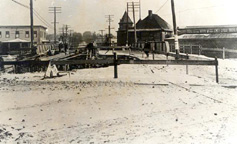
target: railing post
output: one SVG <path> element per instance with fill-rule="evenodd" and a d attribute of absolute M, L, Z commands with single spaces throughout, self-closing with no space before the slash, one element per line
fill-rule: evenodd
<path fill-rule="evenodd" d="M 117 63 L 117 54 L 118 53 L 114 52 L 114 78 L 117 79 L 118 78 L 118 74 Z"/>
<path fill-rule="evenodd" d="M 186 73 L 188 76 L 188 65 L 186 65 Z M 188 53 L 186 53 L 187 59 L 188 61 Z"/>
<path fill-rule="evenodd" d="M 216 56 L 215 58 L 215 63 L 216 77 L 216 83 L 219 83 L 218 68 L 218 61 Z"/>
<path fill-rule="evenodd" d="M 223 47 L 223 61 L 225 58 L 225 47 Z"/>

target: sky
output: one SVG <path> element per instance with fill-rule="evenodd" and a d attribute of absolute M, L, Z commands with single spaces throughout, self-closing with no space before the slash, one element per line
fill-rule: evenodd
<path fill-rule="evenodd" d="M 57 14 L 57 19 L 59 23 L 57 26 L 57 30 L 59 33 L 59 28 L 66 24 L 69 25 L 71 30 L 82 33 L 86 31 L 90 31 L 94 32 L 99 33 L 99 30 L 104 30 L 109 31 L 106 29 L 108 26 L 105 15 L 113 14 L 113 21 L 110 26 L 113 27 L 112 33 L 115 34 L 118 28 L 118 24 L 126 8 L 126 2 L 132 2 L 132 0 L 33 0 L 34 8 L 51 26 L 47 26 L 40 21 L 35 15 L 34 20 L 34 25 L 43 25 L 48 27 L 48 33 L 53 33 L 53 25 L 50 23 L 53 22 L 53 14 L 49 13 L 49 7 L 55 6 L 62 7 L 62 13 Z M 177 26 L 184 26 L 207 25 L 228 25 L 237 24 L 237 8 L 236 10 L 237 0 L 175 0 L 175 8 L 177 20 Z M 0 0 L 1 17 L 0 21 L 0 25 L 30 25 L 30 11 L 26 8 L 19 5 L 15 3 L 11 0 Z M 172 25 L 171 5 L 171 0 L 141 0 L 142 19 L 148 15 L 148 10 L 152 10 L 154 13 L 159 15 L 171 25 Z M 29 0 L 15 0 L 25 5 L 29 5 Z M 136 21 L 139 17 L 139 12 L 136 12 Z M 132 11 L 128 14 L 132 19 Z M 134 2 L 138 2 L 140 0 L 134 0 Z"/>

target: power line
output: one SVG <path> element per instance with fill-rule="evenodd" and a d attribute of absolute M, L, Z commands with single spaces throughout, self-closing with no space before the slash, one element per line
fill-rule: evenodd
<path fill-rule="evenodd" d="M 193 11 L 201 9 L 209 9 L 218 7 L 222 7 L 220 6 L 210 6 L 208 7 L 203 7 L 190 9 L 186 9 L 181 11 L 178 11 L 178 13 L 182 13 L 188 11 Z M 170 13 L 165 13 L 167 14 L 163 14 L 163 16 L 167 16 L 172 14 Z"/>
<path fill-rule="evenodd" d="M 47 26 L 51 29 L 53 28 L 40 14 L 34 9 L 33 8 L 33 12 L 38 19 Z M 14 2 L 22 6 L 23 7 L 28 8 L 26 9 L 30 9 L 30 7 L 21 3 L 14 0 L 11 0 Z"/>
<path fill-rule="evenodd" d="M 159 12 L 165 5 L 169 0 L 167 0 L 155 13 Z"/>
<path fill-rule="evenodd" d="M 57 30 L 56 26 L 58 22 L 57 21 L 57 17 L 56 19 L 57 13 L 61 13 L 61 7 L 49 7 L 49 13 L 53 13 L 54 15 L 54 23 L 53 21 L 54 25 L 54 41 L 56 44 L 56 39 L 57 35 L 56 37 L 57 33 L 56 35 L 57 31 L 56 28 Z"/>

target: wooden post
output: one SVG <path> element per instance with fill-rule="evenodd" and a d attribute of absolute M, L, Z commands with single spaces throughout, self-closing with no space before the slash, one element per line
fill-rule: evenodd
<path fill-rule="evenodd" d="M 177 29 L 176 16 L 175 9 L 174 0 L 171 0 L 172 15 L 173 23 L 174 38 L 175 51 L 177 56 L 176 55 L 176 59 L 179 59 L 179 55 L 180 51 L 179 47 L 178 34 Z"/>
<path fill-rule="evenodd" d="M 186 65 L 186 73 L 188 76 L 188 65 Z M 188 57 L 188 53 L 186 53 L 187 59 Z"/>
<path fill-rule="evenodd" d="M 201 55 L 201 46 L 199 44 L 198 55 Z"/>
<path fill-rule="evenodd" d="M 114 56 L 114 78 L 117 79 L 118 77 L 117 63 L 117 53 L 115 51 Z"/>
<path fill-rule="evenodd" d="M 225 58 L 225 47 L 223 47 L 223 61 Z"/>
<path fill-rule="evenodd" d="M 190 45 L 191 53 L 192 55 L 192 45 Z"/>
<path fill-rule="evenodd" d="M 216 62 L 215 66 L 216 74 L 216 83 L 219 83 L 218 68 L 218 61 L 216 56 L 215 58 L 215 62 Z"/>
<path fill-rule="evenodd" d="M 153 60 L 155 60 L 155 56 L 154 51 L 155 47 L 154 49 L 155 44 L 153 45 L 152 46 L 152 50 Z"/>

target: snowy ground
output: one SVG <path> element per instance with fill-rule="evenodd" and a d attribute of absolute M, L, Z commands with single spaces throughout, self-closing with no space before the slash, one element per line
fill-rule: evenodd
<path fill-rule="evenodd" d="M 41 80 L 45 73 L 9 74 L 0 74 L 0 139 L 1 143 L 69 143 L 96 144 L 107 143 L 118 144 L 116 143 L 138 144 L 142 143 L 149 144 L 165 144 L 169 143 L 174 144 L 180 143 L 181 144 L 226 144 L 230 143 L 235 144 L 237 140 L 237 60 L 219 60 L 220 84 L 215 84 L 215 68 L 212 66 L 189 66 L 189 73 L 187 76 L 185 66 L 135 65 L 121 65 L 118 67 L 119 79 L 113 79 L 113 67 L 97 69 L 90 69 L 78 70 L 59 78 Z M 166 59 L 162 56 L 156 56 L 156 59 Z M 139 57 L 143 57 L 140 53 Z"/>

